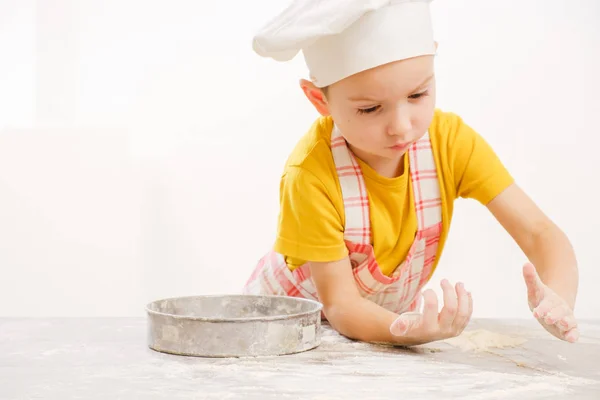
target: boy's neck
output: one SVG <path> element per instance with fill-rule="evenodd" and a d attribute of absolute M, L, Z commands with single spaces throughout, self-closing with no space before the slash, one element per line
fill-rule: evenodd
<path fill-rule="evenodd" d="M 379 157 L 368 154 L 364 154 L 349 144 L 350 149 L 354 154 L 358 158 L 365 163 L 378 174 L 386 178 L 396 178 L 402 176 L 404 173 L 404 158 L 406 153 L 396 158 L 392 159 Z"/>
<path fill-rule="evenodd" d="M 368 164 L 380 175 L 386 178 L 396 178 L 404 174 L 404 159 L 405 155 L 401 155 L 397 160 L 391 160 L 387 159 L 377 160 Z"/>

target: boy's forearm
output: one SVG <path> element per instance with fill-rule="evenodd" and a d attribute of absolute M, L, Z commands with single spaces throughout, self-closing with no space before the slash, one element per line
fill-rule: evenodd
<path fill-rule="evenodd" d="M 541 279 L 545 284 L 560 296 L 574 309 L 578 287 L 578 269 L 576 259 L 572 245 L 564 233 L 556 225 L 552 225 L 545 229 L 532 240 L 532 244 L 527 256 L 536 268 Z"/>
<path fill-rule="evenodd" d="M 352 339 L 368 342 L 376 343 L 390 343 L 405 346 L 410 346 L 419 344 L 391 334 L 390 327 L 399 315 L 387 310 L 368 300 L 363 298 L 358 298 L 352 301 L 343 303 L 343 305 L 333 306 L 325 310 L 325 313 L 329 322 L 339 333 Z"/>

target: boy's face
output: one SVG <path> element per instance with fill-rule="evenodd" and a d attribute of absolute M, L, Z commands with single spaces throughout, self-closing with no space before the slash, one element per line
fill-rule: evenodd
<path fill-rule="evenodd" d="M 309 99 L 321 114 L 331 116 L 356 155 L 368 163 L 389 160 L 398 160 L 408 149 L 409 145 L 422 137 L 426 132 L 433 117 L 435 106 L 434 56 L 423 56 L 387 64 L 365 71 L 342 80 L 330 86 L 324 93 L 309 82 L 304 81 L 302 87 Z"/>

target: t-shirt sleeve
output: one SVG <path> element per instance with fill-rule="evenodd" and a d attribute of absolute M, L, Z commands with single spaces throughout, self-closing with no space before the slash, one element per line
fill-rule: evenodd
<path fill-rule="evenodd" d="M 458 197 L 475 199 L 482 204 L 486 205 L 514 182 L 513 178 L 492 148 L 483 137 L 468 125 L 458 116 L 454 116 L 450 124 L 450 132 L 451 136 L 449 145 L 450 149 L 456 193 Z"/>
<path fill-rule="evenodd" d="M 344 240 L 342 219 L 325 185 L 315 174 L 301 167 L 290 167 L 282 177 L 280 185 L 280 209 L 277 238 L 274 246 L 275 251 L 291 259 L 292 264 L 300 264 L 304 261 L 326 262 L 339 260 L 348 255 Z"/>

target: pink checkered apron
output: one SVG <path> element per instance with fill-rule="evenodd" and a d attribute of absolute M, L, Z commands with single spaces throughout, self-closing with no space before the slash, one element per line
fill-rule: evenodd
<path fill-rule="evenodd" d="M 358 164 L 338 129 L 334 126 L 331 139 L 331 146 L 344 201 L 345 217 L 344 239 L 349 252 L 355 282 L 362 296 L 395 313 L 415 311 L 420 307 L 421 290 L 430 278 L 436 256 L 442 228 L 442 214 L 440 190 L 429 135 L 425 135 L 411 146 L 408 152 L 410 172 L 418 224 L 415 240 L 410 248 L 406 259 L 399 265 L 391 276 L 384 275 L 376 262 L 371 241 L 371 234 L 368 197 L 362 173 Z M 281 295 L 300 297 L 320 301 L 307 263 L 292 271 L 288 267 L 283 256 L 271 250 L 261 259 L 244 287 L 243 294 Z"/>

